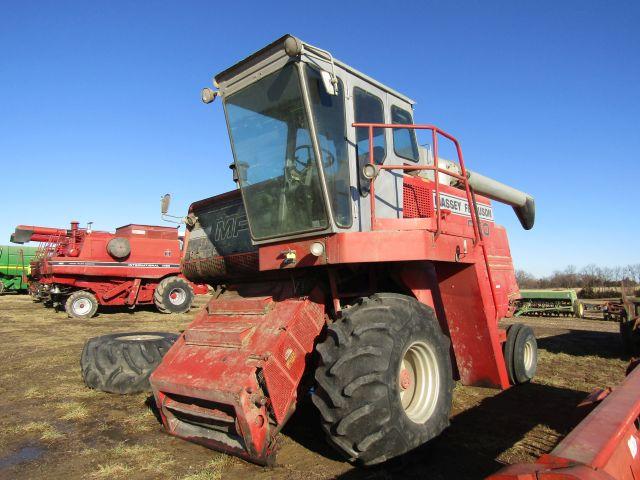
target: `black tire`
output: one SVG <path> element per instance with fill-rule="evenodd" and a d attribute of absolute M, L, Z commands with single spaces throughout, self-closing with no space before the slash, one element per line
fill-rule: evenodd
<path fill-rule="evenodd" d="M 312 398 L 322 417 L 322 426 L 331 444 L 353 461 L 365 465 L 373 465 L 405 453 L 436 437 L 448 426 L 451 408 L 453 381 L 449 349 L 450 341 L 442 332 L 433 310 L 411 297 L 389 293 L 381 293 L 362 299 L 355 305 L 344 310 L 343 318 L 329 326 L 326 340 L 316 347 L 322 361 L 315 373 L 316 389 Z M 413 385 L 401 387 L 401 367 L 412 351 L 417 346 L 428 351 L 435 374 L 423 377 L 437 382 L 433 390 L 437 392 L 421 415 L 416 415 L 414 400 L 430 396 L 415 396 L 415 376 Z M 411 394 L 404 408 L 400 393 Z"/>
<path fill-rule="evenodd" d="M 68 297 L 65 303 L 65 310 L 70 318 L 87 319 L 96 315 L 99 305 L 95 295 L 87 291 L 76 291 Z"/>
<path fill-rule="evenodd" d="M 504 354 L 505 362 L 510 382 L 515 385 L 528 382 L 534 378 L 537 368 L 537 361 L 538 357 L 537 348 L 537 342 L 533 330 L 529 326 L 522 324 L 513 324 L 507 330 L 507 340 L 504 347 Z"/>
<path fill-rule="evenodd" d="M 635 324 L 635 320 L 627 321 L 623 319 L 619 323 L 620 336 L 624 352 L 629 355 L 634 356 L 640 354 L 640 332 L 634 329 Z"/>
<path fill-rule="evenodd" d="M 176 276 L 172 276 L 163 279 L 158 285 L 154 293 L 154 302 L 158 310 L 162 313 L 184 313 L 190 310 L 194 295 L 192 287 L 185 279 Z"/>
<path fill-rule="evenodd" d="M 506 331 L 507 337 L 504 347 L 503 354 L 504 354 L 505 364 L 510 382 L 513 384 L 515 383 L 514 379 L 513 360 L 513 353 L 515 340 L 517 336 L 517 332 L 524 325 L 520 323 L 516 323 L 509 326 Z"/>
<path fill-rule="evenodd" d="M 89 339 L 83 349 L 80 362 L 83 380 L 87 387 L 111 393 L 130 394 L 150 391 L 149 376 L 160 363 L 164 355 L 177 339 L 179 335 L 163 332 L 130 332 L 102 336 Z"/>

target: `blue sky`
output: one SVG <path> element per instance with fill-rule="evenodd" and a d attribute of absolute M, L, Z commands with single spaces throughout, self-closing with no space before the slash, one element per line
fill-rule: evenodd
<path fill-rule="evenodd" d="M 637 183 L 640 175 L 640 4 L 636 2 L 573 1 L 367 2 L 233 2 L 1 2 L 0 7 L 0 174 L 3 180 L 0 210 L 0 238 L 4 244 L 17 223 L 64 226 L 72 219 L 94 222 L 94 228 L 111 229 L 125 223 L 159 223 L 158 206 L 160 194 L 173 192 L 173 213 L 184 213 L 189 202 L 234 188 L 227 168 L 231 155 L 220 102 L 205 107 L 198 98 L 201 87 L 210 85 L 213 75 L 283 34 L 292 33 L 417 100 L 416 122 L 433 123 L 458 136 L 469 167 L 533 194 L 537 202 L 537 221 L 533 231 L 523 232 L 510 209 L 497 206 L 497 220 L 508 228 L 515 265 L 539 275 L 567 265 L 640 263 Z"/>

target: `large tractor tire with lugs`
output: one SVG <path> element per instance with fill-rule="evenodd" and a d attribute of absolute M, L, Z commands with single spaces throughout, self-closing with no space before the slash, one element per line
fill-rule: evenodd
<path fill-rule="evenodd" d="M 163 279 L 156 288 L 154 294 L 154 302 L 158 310 L 162 313 L 184 313 L 190 310 L 194 295 L 192 287 L 185 279 L 176 276 L 172 276 Z"/>
<path fill-rule="evenodd" d="M 81 357 L 81 366 L 83 381 L 87 387 L 111 393 L 130 394 L 150 391 L 149 376 L 160 363 L 164 355 L 177 339 L 179 335 L 165 332 L 132 332 L 128 333 L 111 334 L 89 339 L 84 346 Z"/>
<path fill-rule="evenodd" d="M 405 295 L 389 293 L 381 293 L 361 300 L 356 304 L 344 310 L 342 319 L 328 326 L 327 339 L 316 347 L 322 361 L 315 373 L 316 389 L 312 398 L 321 415 L 323 428 L 330 442 L 351 460 L 363 465 L 373 465 L 405 453 L 436 437 L 448 426 L 452 399 L 453 380 L 449 351 L 450 341 L 443 333 L 432 309 Z"/>

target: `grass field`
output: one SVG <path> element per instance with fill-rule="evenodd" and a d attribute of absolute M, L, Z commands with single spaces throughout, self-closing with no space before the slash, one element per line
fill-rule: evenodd
<path fill-rule="evenodd" d="M 162 315 L 152 310 L 105 312 L 88 321 L 71 320 L 64 314 L 33 303 L 28 296 L 7 295 L 0 298 L 0 350 L 2 357 L 0 372 L 0 478 L 69 479 L 127 479 L 168 478 L 196 480 L 216 479 L 389 479 L 393 478 L 468 479 L 481 478 L 506 464 L 534 459 L 552 448 L 575 424 L 574 407 L 593 388 L 620 383 L 628 360 L 621 357 L 616 323 L 568 318 L 519 318 L 534 327 L 540 348 L 538 375 L 533 383 L 501 392 L 492 389 L 455 386 L 452 425 L 442 436 L 400 460 L 372 469 L 358 469 L 343 460 L 325 443 L 316 412 L 307 400 L 302 402 L 279 438 L 278 467 L 262 468 L 166 435 L 148 407 L 148 395 L 119 396 L 86 389 L 80 377 L 79 358 L 83 344 L 90 337 L 113 332 L 136 331 L 181 331 L 197 311 L 175 316 Z M 199 297 L 200 306 L 207 297 Z"/>

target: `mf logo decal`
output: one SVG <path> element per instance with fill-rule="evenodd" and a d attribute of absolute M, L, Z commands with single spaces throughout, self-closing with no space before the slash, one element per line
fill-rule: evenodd
<path fill-rule="evenodd" d="M 240 213 L 233 215 L 225 216 L 219 219 L 218 220 L 215 227 L 214 237 L 214 241 L 223 241 L 238 237 L 240 232 L 248 228 L 248 223 L 245 215 Z"/>

